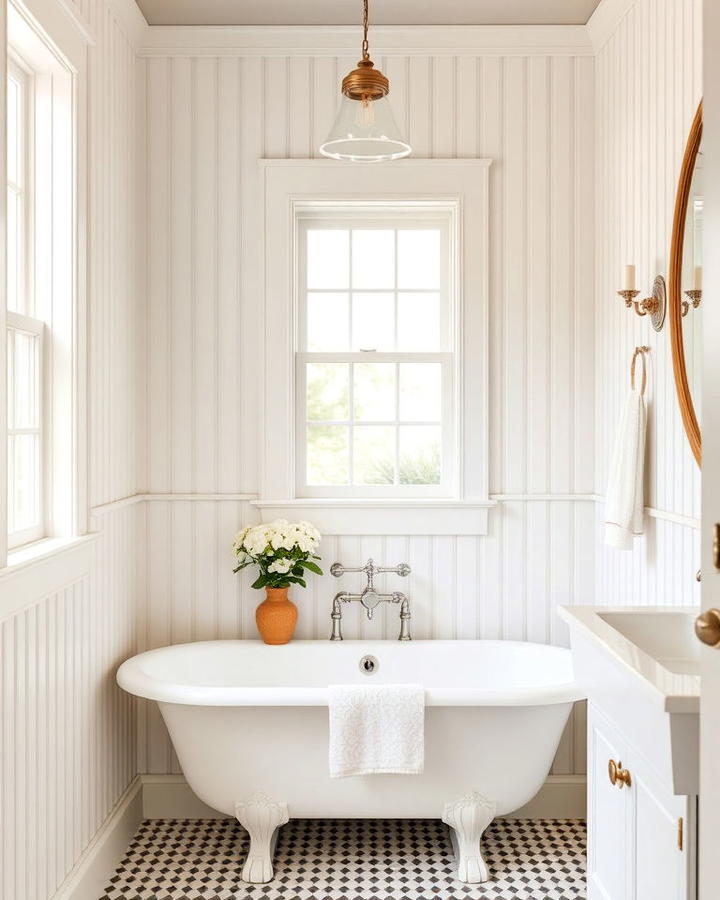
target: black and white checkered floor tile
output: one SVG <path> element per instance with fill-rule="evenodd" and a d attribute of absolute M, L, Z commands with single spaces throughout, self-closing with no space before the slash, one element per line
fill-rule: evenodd
<path fill-rule="evenodd" d="M 491 873 L 491 880 L 481 885 L 465 885 L 454 879 L 454 859 L 446 826 L 438 820 L 293 820 L 281 829 L 275 857 L 275 878 L 266 885 L 249 885 L 241 881 L 240 872 L 248 844 L 246 833 L 234 819 L 150 820 L 143 823 L 100 900 L 268 900 L 426 900 L 435 896 L 444 900 L 568 900 L 585 897 L 585 825 L 579 820 L 496 820 L 483 837 L 484 854 Z"/>

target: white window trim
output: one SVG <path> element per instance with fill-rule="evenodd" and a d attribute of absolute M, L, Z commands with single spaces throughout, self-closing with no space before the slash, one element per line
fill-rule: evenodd
<path fill-rule="evenodd" d="M 488 509 L 496 504 L 488 496 L 489 460 L 488 419 L 488 294 L 489 288 L 488 199 L 490 159 L 425 160 L 411 159 L 388 164 L 343 164 L 330 160 L 302 160 L 259 160 L 264 198 L 263 249 L 259 275 L 263 305 L 264 329 L 261 369 L 264 374 L 260 420 L 261 464 L 259 500 L 253 502 L 266 522 L 278 517 L 311 519 L 324 534 L 486 534 Z M 454 388 L 458 413 L 459 461 L 453 498 L 299 498 L 296 494 L 295 425 L 295 354 L 297 327 L 294 292 L 297 248 L 295 239 L 296 209 L 324 200 L 331 204 L 386 201 L 393 204 L 412 204 L 413 200 L 458 208 L 457 235 L 460 265 L 457 275 L 457 341 L 460 375 Z"/>

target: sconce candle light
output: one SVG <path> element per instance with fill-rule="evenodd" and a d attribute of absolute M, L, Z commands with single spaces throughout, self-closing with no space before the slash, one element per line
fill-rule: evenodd
<path fill-rule="evenodd" d="M 702 267 L 695 266 L 693 276 L 693 288 L 684 292 L 689 299 L 681 302 L 681 313 L 684 318 L 688 314 L 691 304 L 693 309 L 697 309 L 700 305 L 702 298 Z"/>
<path fill-rule="evenodd" d="M 635 299 L 641 292 L 635 288 L 635 265 L 626 265 L 624 269 L 623 288 L 617 292 L 624 300 L 627 308 L 633 308 L 636 314 L 641 317 L 649 315 L 654 330 L 659 332 L 664 324 L 666 308 L 666 296 L 665 281 L 663 277 L 659 275 L 655 278 L 651 296 L 640 300 Z"/>

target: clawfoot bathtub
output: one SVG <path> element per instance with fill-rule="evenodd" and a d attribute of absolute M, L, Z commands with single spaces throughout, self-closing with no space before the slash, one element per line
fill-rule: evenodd
<path fill-rule="evenodd" d="M 165 647 L 138 655 L 121 665 L 116 680 L 126 691 L 158 702 L 187 781 L 199 798 L 221 812 L 237 817 L 250 834 L 251 848 L 242 873 L 245 881 L 264 882 L 273 878 L 272 857 L 278 828 L 292 817 L 323 818 L 442 818 L 450 827 L 458 862 L 458 880 L 473 883 L 489 878 L 480 845 L 482 833 L 494 817 L 520 808 L 536 794 L 548 773 L 573 702 L 581 697 L 574 683 L 569 650 L 532 643 L 489 641 L 338 642 L 296 641 L 284 646 L 268 646 L 256 641 L 212 641 Z M 426 691 L 425 768 L 423 775 L 381 775 L 330 779 L 328 767 L 328 684 L 379 683 L 421 683 Z M 375 663 L 359 665 L 369 655 Z"/>

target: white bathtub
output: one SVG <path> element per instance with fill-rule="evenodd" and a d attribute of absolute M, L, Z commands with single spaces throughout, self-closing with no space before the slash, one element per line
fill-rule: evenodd
<path fill-rule="evenodd" d="M 470 882 L 488 877 L 478 849 L 480 835 L 493 816 L 508 813 L 527 803 L 544 784 L 574 700 L 581 698 L 574 681 L 569 650 L 532 643 L 492 641 L 343 641 L 296 641 L 284 646 L 267 646 L 257 641 L 212 641 L 165 647 L 144 653 L 125 662 L 118 671 L 117 682 L 128 692 L 158 702 L 188 784 L 210 807 L 239 818 L 257 844 L 244 869 L 246 880 L 268 880 L 272 875 L 268 849 L 261 846 L 287 817 L 360 818 L 445 818 L 461 842 L 459 877 Z M 426 689 L 425 772 L 420 776 L 384 775 L 331 779 L 328 770 L 328 687 L 329 683 L 421 683 Z M 372 675 L 361 672 L 358 662 L 367 654 L 379 661 Z M 476 848 L 462 855 L 463 840 Z"/>

